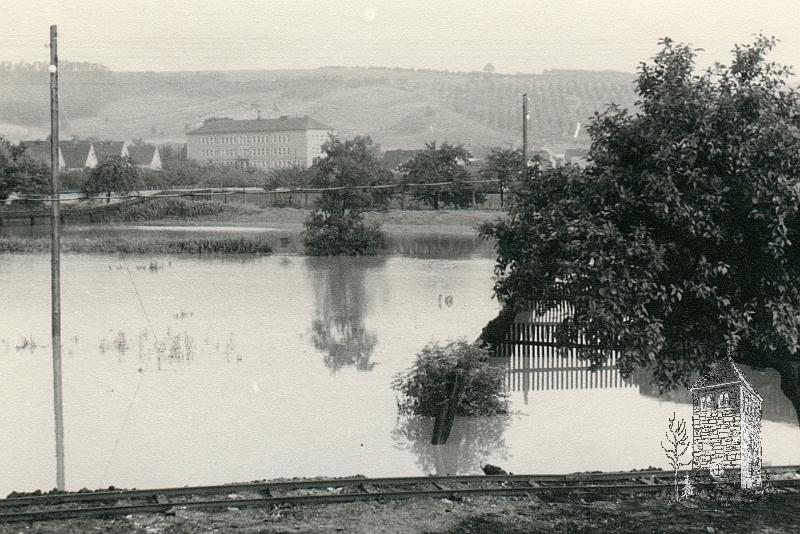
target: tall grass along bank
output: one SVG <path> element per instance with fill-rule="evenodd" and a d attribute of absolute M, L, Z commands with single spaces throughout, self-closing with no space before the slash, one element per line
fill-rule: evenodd
<path fill-rule="evenodd" d="M 145 221 L 193 219 L 207 217 L 214 217 L 220 219 L 251 215 L 262 211 L 259 207 L 250 204 L 234 203 L 229 204 L 217 201 L 190 200 L 182 198 L 159 198 L 144 202 L 122 207 L 117 211 L 109 216 L 109 222 L 141 222 Z"/>
<path fill-rule="evenodd" d="M 169 254 L 269 254 L 273 252 L 271 245 L 259 237 L 224 236 L 191 238 L 172 236 L 136 237 L 103 236 L 99 237 L 75 239 L 65 238 L 62 243 L 62 251 L 69 253 L 113 253 L 146 254 L 152 253 Z M 0 253 L 25 253 L 48 252 L 50 248 L 50 238 L 24 238 L 10 237 L 0 239 Z"/>

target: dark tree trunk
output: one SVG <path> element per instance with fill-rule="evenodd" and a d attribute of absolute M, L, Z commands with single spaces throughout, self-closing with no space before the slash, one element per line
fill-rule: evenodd
<path fill-rule="evenodd" d="M 504 307 L 499 313 L 497 317 L 489 321 L 476 341 L 487 346 L 497 354 L 497 351 L 505 340 L 510 332 L 516 316 L 516 311 L 512 308 L 508 307 Z"/>

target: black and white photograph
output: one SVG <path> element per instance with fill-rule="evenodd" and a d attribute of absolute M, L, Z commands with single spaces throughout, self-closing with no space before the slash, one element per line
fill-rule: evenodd
<path fill-rule="evenodd" d="M 108 1 L 5 0 L 0 46 L 0 534 L 73 532 L 178 533 L 528 534 L 533 533 L 792 533 L 800 530 L 800 11 L 795 1 L 428 0 Z"/>

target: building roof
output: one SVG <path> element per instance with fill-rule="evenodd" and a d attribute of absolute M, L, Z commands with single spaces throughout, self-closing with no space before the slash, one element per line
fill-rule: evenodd
<path fill-rule="evenodd" d="M 202 126 L 187 133 L 187 135 L 214 134 L 241 133 L 272 131 L 281 131 L 332 130 L 329 126 L 308 117 L 288 117 L 284 116 L 276 119 L 237 120 L 227 118 L 219 119 L 207 119 Z"/>
<path fill-rule="evenodd" d="M 88 142 L 76 142 L 70 141 L 60 143 L 59 146 L 64 163 L 66 169 L 81 169 L 86 167 L 89 156 L 92 149 L 92 143 Z"/>
<path fill-rule="evenodd" d="M 699 390 L 710 388 L 725 384 L 738 383 L 742 384 L 762 401 L 761 397 L 730 356 L 722 360 L 710 371 L 689 388 L 690 391 Z"/>
<path fill-rule="evenodd" d="M 144 144 L 142 145 L 128 145 L 128 156 L 137 164 L 148 165 L 152 162 L 157 147 L 154 145 Z"/>
<path fill-rule="evenodd" d="M 384 153 L 383 158 L 384 165 L 391 170 L 396 170 L 401 165 L 414 158 L 421 150 L 417 149 L 413 150 L 407 150 L 397 149 L 395 150 L 389 150 Z"/>
<path fill-rule="evenodd" d="M 124 141 L 102 141 L 102 142 L 93 142 L 95 152 L 98 162 L 101 162 L 108 157 L 124 155 L 123 151 L 124 147 Z"/>

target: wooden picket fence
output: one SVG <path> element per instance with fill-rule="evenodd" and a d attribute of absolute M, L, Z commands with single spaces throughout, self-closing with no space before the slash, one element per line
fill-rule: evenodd
<path fill-rule="evenodd" d="M 612 352 L 603 366 L 598 369 L 592 369 L 589 361 L 579 358 L 577 347 L 565 348 L 556 343 L 555 333 L 558 324 L 572 312 L 568 303 L 562 303 L 540 315 L 530 310 L 518 314 L 504 341 L 497 347 L 495 355 L 508 360 L 508 371 L 506 379 L 506 391 L 526 391 L 613 388 L 622 388 L 633 387 L 631 382 L 622 378 L 617 366 L 617 354 Z M 586 343 L 586 339 L 579 339 L 579 346 Z"/>

